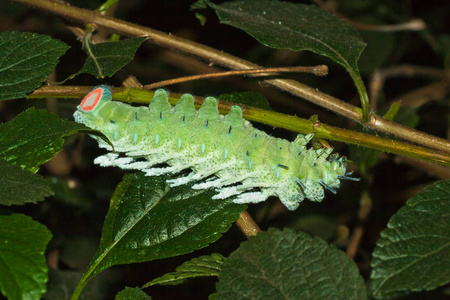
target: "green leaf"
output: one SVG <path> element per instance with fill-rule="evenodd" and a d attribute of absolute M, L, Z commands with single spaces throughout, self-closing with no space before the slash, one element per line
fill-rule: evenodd
<path fill-rule="evenodd" d="M 256 236 L 242 243 L 240 247 L 225 260 L 216 286 L 217 292 L 216 299 L 332 299 L 358 300 L 367 299 L 364 281 L 360 275 L 354 262 L 348 259 L 345 253 L 330 245 L 318 238 L 312 238 L 304 232 L 296 233 L 288 228 L 283 231 L 271 228 L 268 232 L 261 232 Z"/>
<path fill-rule="evenodd" d="M 149 296 L 139 288 L 137 287 L 133 288 L 127 287 L 125 289 L 121 291 L 116 295 L 115 300 L 151 300 L 151 297 Z"/>
<path fill-rule="evenodd" d="M 155 279 L 148 283 L 143 286 L 143 288 L 149 287 L 153 285 L 177 285 L 185 282 L 189 279 L 194 278 L 201 277 L 218 276 L 222 265 L 224 260 L 223 256 L 217 253 L 213 253 L 213 254 L 205 256 L 198 257 L 184 263 L 181 266 L 177 267 L 175 272 L 168 273 L 160 277 Z"/>
<path fill-rule="evenodd" d="M 260 94 L 255 92 L 248 91 L 246 92 L 238 92 L 232 93 L 222 94 L 217 97 L 218 99 L 235 103 L 240 104 L 242 104 L 259 108 L 267 110 L 273 110 L 270 106 L 269 102 L 268 101 L 264 96 Z"/>
<path fill-rule="evenodd" d="M 221 22 L 243 30 L 263 44 L 269 47 L 279 49 L 288 49 L 296 51 L 307 50 L 326 56 L 345 67 L 356 85 L 362 101 L 364 115 L 367 117 L 369 110 L 367 93 L 360 75 L 357 62 L 366 45 L 361 39 L 357 31 L 351 26 L 336 16 L 315 6 L 270 0 L 247 0 L 243 1 L 234 1 L 226 2 L 218 6 L 209 1 L 205 2 L 215 10 Z"/>
<path fill-rule="evenodd" d="M 4 100 L 22 98 L 35 89 L 48 77 L 59 62 L 58 58 L 64 54 L 69 47 L 64 43 L 47 36 L 33 33 L 9 32 L 2 32 L 0 35 L 0 100 Z"/>
<path fill-rule="evenodd" d="M 0 215 L 0 289 L 3 295 L 11 299 L 40 299 L 46 289 L 47 275 L 47 267 L 44 254 L 46 247 L 52 236 L 48 229 L 43 225 L 33 220 L 28 216 L 17 214 L 11 215 Z"/>
<path fill-rule="evenodd" d="M 119 41 L 94 44 L 87 43 L 85 46 L 88 57 L 82 68 L 74 76 L 79 74 L 86 73 L 93 75 L 98 78 L 110 77 L 112 76 L 132 60 L 137 50 L 144 40 L 146 40 L 146 37 L 138 37 Z"/>
<path fill-rule="evenodd" d="M 50 186 L 50 184 L 39 175 L 30 172 L 19 167 L 8 164 L 5 160 L 0 159 L 0 205 L 22 205 L 26 203 L 35 203 L 42 200 L 46 197 L 54 194 Z"/>
<path fill-rule="evenodd" d="M 402 291 L 409 291 L 430 290 L 450 282 L 450 180 L 440 181 L 433 185 L 428 187 L 407 201 L 406 205 L 399 210 L 390 220 L 387 227 L 382 233 L 373 254 L 370 288 L 373 297 L 380 298 Z"/>
<path fill-rule="evenodd" d="M 37 171 L 40 165 L 49 160 L 60 151 L 65 140 L 61 138 L 80 131 L 92 132 L 92 130 L 83 125 L 63 119 L 54 114 L 49 113 L 45 110 L 37 110 L 30 108 L 19 115 L 13 120 L 4 124 L 0 125 L 0 157 L 12 164 L 33 172 Z"/>
<path fill-rule="evenodd" d="M 189 185 L 171 189 L 166 183 L 166 177 L 146 177 L 142 172 L 132 174 L 127 174 L 114 192 L 109 210 L 104 223 L 100 245 L 96 254 L 79 283 L 75 294 L 79 294 L 89 279 L 104 270 L 114 265 L 150 261 L 185 254 L 204 247 L 215 241 L 238 219 L 240 213 L 247 207 L 232 203 L 231 199 L 221 200 L 212 200 L 213 191 L 205 192 L 191 189 Z"/>

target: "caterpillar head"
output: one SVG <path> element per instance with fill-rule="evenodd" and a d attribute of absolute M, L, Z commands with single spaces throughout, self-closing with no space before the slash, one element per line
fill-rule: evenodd
<path fill-rule="evenodd" d="M 77 108 L 81 111 L 83 112 L 94 113 L 102 106 L 103 106 L 105 102 L 110 101 L 112 98 L 111 90 L 106 86 L 102 85 L 103 86 L 98 86 L 96 87 L 92 90 L 85 96 L 80 104 Z"/>
<path fill-rule="evenodd" d="M 83 99 L 78 107 L 77 105 L 77 110 L 74 114 L 74 118 L 76 122 L 91 126 L 97 123 L 95 116 L 96 116 L 98 112 L 104 104 L 112 100 L 112 96 L 111 91 L 108 86 L 102 85 L 96 87 L 89 92 Z"/>
<path fill-rule="evenodd" d="M 310 148 L 306 150 L 304 145 L 311 139 L 310 135 L 304 136 L 300 135 L 293 144 L 293 148 L 299 159 L 292 166 L 292 178 L 289 182 L 293 184 L 292 181 L 296 182 L 299 186 L 293 185 L 289 187 L 297 192 L 290 193 L 290 198 L 285 200 L 284 204 L 291 210 L 297 208 L 299 202 L 306 198 L 312 201 L 322 201 L 325 195 L 325 189 L 334 194 L 340 185 L 340 179 L 344 179 L 353 180 L 353 178 L 346 176 L 346 157 L 341 157 L 337 154 L 331 154 L 333 150 L 332 148 L 325 149 L 325 148 L 316 149 Z M 282 201 L 284 200 L 280 197 Z"/>

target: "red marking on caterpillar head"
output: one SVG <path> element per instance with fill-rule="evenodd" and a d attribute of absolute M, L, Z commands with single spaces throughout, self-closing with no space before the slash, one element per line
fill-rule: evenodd
<path fill-rule="evenodd" d="M 99 103 L 103 95 L 104 91 L 103 87 L 99 87 L 93 90 L 85 96 L 80 105 L 84 112 L 85 111 L 93 111 L 95 108 Z"/>

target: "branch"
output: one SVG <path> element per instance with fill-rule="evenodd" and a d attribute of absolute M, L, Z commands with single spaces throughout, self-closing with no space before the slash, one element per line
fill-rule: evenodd
<path fill-rule="evenodd" d="M 388 24 L 390 25 L 382 24 L 379 25 L 375 24 L 368 24 L 357 22 L 347 18 L 344 18 L 347 22 L 359 30 L 368 31 L 390 32 L 403 31 L 418 31 L 425 30 L 426 26 L 425 22 L 421 19 L 414 19 L 403 23 L 397 24 Z"/>
<path fill-rule="evenodd" d="M 39 0 L 11 0 L 13 1 L 33 6 L 71 20 L 80 22 L 83 24 L 90 24 L 117 33 L 128 36 L 147 36 L 151 42 L 161 46 L 176 49 L 179 51 L 185 52 L 233 69 L 243 70 L 248 69 L 258 69 L 262 67 L 255 64 L 228 54 L 200 44 L 158 31 L 110 17 L 100 15 L 95 12 L 70 6 L 58 2 Z M 352 120 L 359 123 L 362 117 L 361 109 L 331 96 L 321 92 L 316 89 L 293 80 L 281 79 L 270 79 L 265 82 L 331 110 Z M 450 153 L 450 142 L 446 140 L 388 121 L 375 114 L 371 114 L 368 122 L 363 125 L 369 128 L 397 136 L 403 139 L 434 149 L 442 151 L 446 153 Z"/>
<path fill-rule="evenodd" d="M 324 76 L 328 75 L 328 67 L 325 65 L 317 65 L 319 66 L 304 67 L 306 66 L 288 67 L 265 68 L 259 69 L 240 70 L 232 71 L 220 72 L 189 76 L 167 80 L 162 81 L 150 84 L 144 86 L 144 90 L 145 89 L 149 90 L 179 83 L 197 80 L 213 78 L 216 78 L 239 75 L 238 76 L 259 74 L 261 76 L 269 76 L 280 75 L 277 73 L 290 72 L 300 72 L 313 74 L 317 76 Z"/>
<path fill-rule="evenodd" d="M 245 211 L 240 214 L 240 218 L 237 220 L 236 224 L 243 233 L 247 238 L 257 235 L 261 230 L 259 227 L 247 211 Z"/>
<path fill-rule="evenodd" d="M 244 105 L 239 105 L 243 111 L 243 115 L 246 119 L 270 125 L 305 134 L 314 131 L 317 138 L 321 138 L 339 141 L 405 156 L 423 160 L 439 164 L 450 166 L 450 155 L 439 151 L 422 147 L 399 141 L 393 140 L 335 127 L 318 122 L 314 123 L 308 120 L 276 112 L 261 109 Z M 44 98 L 50 96 L 56 98 L 82 98 L 93 88 L 86 86 L 48 86 L 39 88 L 29 95 L 28 98 Z M 135 88 L 121 88 L 117 87 L 112 89 L 113 93 L 113 99 L 116 100 L 131 103 L 143 103 L 148 104 L 153 96 L 154 92 Z M 229 113 L 231 107 L 236 104 L 223 101 L 219 101 L 219 111 L 223 114 Z M 169 100 L 172 105 L 175 105 L 181 95 L 172 92 L 169 96 Z M 202 97 L 195 97 L 195 104 L 198 108 L 203 102 Z"/>

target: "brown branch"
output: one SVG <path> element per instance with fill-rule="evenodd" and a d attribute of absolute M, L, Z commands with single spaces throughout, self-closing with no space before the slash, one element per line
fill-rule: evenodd
<path fill-rule="evenodd" d="M 247 69 L 257 69 L 262 68 L 255 64 L 203 45 L 155 30 L 120 20 L 105 16 L 100 15 L 95 12 L 74 7 L 54 2 L 41 0 L 11 0 L 13 1 L 29 5 L 84 24 L 89 23 L 110 31 L 128 36 L 147 36 L 151 42 L 164 47 L 173 48 L 202 58 L 230 68 L 242 70 Z M 270 84 L 344 116 L 360 124 L 362 115 L 361 109 L 343 101 L 321 92 L 316 89 L 293 80 L 281 79 L 272 79 L 264 81 Z M 398 124 L 385 120 L 381 117 L 371 113 L 369 120 L 363 125 L 369 128 L 397 136 L 403 139 L 438 150 L 442 151 L 446 153 L 450 153 L 450 142 Z"/>
<path fill-rule="evenodd" d="M 305 101 L 297 101 L 290 96 L 279 89 L 267 89 L 266 85 L 261 85 L 259 81 L 251 80 L 242 80 L 241 78 L 233 77 L 229 77 L 226 82 L 235 87 L 235 90 L 248 90 L 259 91 L 260 93 L 265 95 L 269 102 L 276 99 L 276 106 L 284 109 L 284 111 L 301 111 L 303 115 L 312 115 L 317 114 L 317 107 Z M 204 61 L 192 56 L 172 51 L 165 51 L 155 59 L 160 60 L 164 60 L 166 63 L 178 68 L 182 69 L 187 73 L 194 73 L 205 74 L 223 71 L 220 67 L 209 65 Z M 325 111 L 321 112 L 320 117 L 322 121 L 329 120 L 335 120 L 335 114 L 331 111 Z M 220 79 L 211 79 L 217 82 Z"/>
<path fill-rule="evenodd" d="M 357 22 L 350 19 L 338 12 L 336 3 L 333 1 L 329 1 L 325 2 L 321 0 L 313 0 L 317 5 L 323 9 L 328 11 L 338 16 L 350 24 L 354 27 L 359 30 L 372 31 L 393 32 L 400 31 L 417 31 L 424 30 L 427 24 L 421 19 L 415 19 L 402 23 L 385 25 L 387 24 L 369 24 Z"/>
<path fill-rule="evenodd" d="M 397 156 L 399 157 L 395 157 L 394 162 L 400 164 L 407 164 L 428 174 L 428 175 L 436 177 L 442 180 L 449 180 L 450 178 L 450 170 L 448 167 L 440 166 L 435 164 L 431 164 L 421 161 L 405 157 Z"/>
<path fill-rule="evenodd" d="M 400 65 L 401 66 L 393 66 L 374 72 L 369 84 L 370 88 L 370 98 L 372 101 L 372 109 L 376 111 L 376 103 L 387 79 L 395 77 L 407 77 L 420 76 L 428 78 L 437 79 L 441 80 L 440 82 L 431 84 L 434 86 L 438 84 L 439 88 L 434 87 L 425 93 L 429 94 L 445 94 L 443 96 L 450 90 L 450 86 L 447 79 L 450 78 L 450 71 L 420 66 Z M 420 89 L 409 93 L 411 99 L 417 99 L 417 96 L 420 96 Z M 398 100 L 402 99 L 402 105 L 407 104 L 403 100 L 404 96 L 400 96 Z"/>
<path fill-rule="evenodd" d="M 387 78 L 398 77 L 407 77 L 420 76 L 437 79 L 442 79 L 449 76 L 450 74 L 449 70 L 444 70 L 428 67 L 408 65 L 399 65 L 397 66 L 393 66 L 383 69 L 378 72 L 385 81 Z"/>
<path fill-rule="evenodd" d="M 247 211 L 245 211 L 240 214 L 240 218 L 236 221 L 236 224 L 243 233 L 247 238 L 257 235 L 261 230 L 259 227 Z"/>
<path fill-rule="evenodd" d="M 408 93 L 401 95 L 392 101 L 401 101 L 403 106 L 416 107 L 420 106 L 430 101 L 435 100 L 443 100 L 450 92 L 450 86 L 449 81 L 445 80 L 437 82 L 419 88 Z"/>
<path fill-rule="evenodd" d="M 360 206 L 358 212 L 358 224 L 355 228 L 349 242 L 346 253 L 349 258 L 353 259 L 357 252 L 359 245 L 364 233 L 364 226 L 366 222 L 372 207 L 372 201 L 368 193 L 366 192 L 362 194 L 360 201 Z"/>
<path fill-rule="evenodd" d="M 343 129 L 320 123 L 311 124 L 311 121 L 296 117 L 244 105 L 239 105 L 243 111 L 243 115 L 246 119 L 278 127 L 297 132 L 304 133 L 315 132 L 317 138 L 320 138 L 344 142 L 361 146 L 364 146 L 378 150 L 406 156 L 448 166 L 450 166 L 450 156 L 446 153 L 395 140 L 388 139 L 349 130 Z M 46 86 L 36 90 L 27 97 L 30 98 L 41 98 L 50 96 L 56 98 L 82 98 L 93 88 L 86 86 Z M 113 88 L 113 99 L 131 103 L 144 103 L 148 104 L 154 93 L 143 89 L 123 88 Z M 219 101 L 219 111 L 223 114 L 228 113 L 233 103 L 223 101 Z M 172 105 L 175 105 L 181 95 L 172 92 L 169 96 L 169 100 Z M 203 102 L 202 97 L 196 97 L 195 104 L 198 108 Z"/>
<path fill-rule="evenodd" d="M 328 67 L 325 65 L 317 65 L 319 66 L 306 67 L 302 66 L 292 67 L 287 67 L 265 68 L 260 69 L 240 70 L 221 72 L 189 76 L 172 79 L 158 82 L 144 86 L 144 89 L 153 89 L 175 84 L 191 81 L 197 80 L 214 78 L 230 76 L 254 75 L 258 74 L 260 76 L 271 76 L 278 75 L 278 73 L 289 72 L 298 72 L 309 73 L 313 74 L 317 76 L 326 76 L 328 73 Z"/>
<path fill-rule="evenodd" d="M 425 22 L 421 19 L 414 19 L 404 23 L 385 25 L 387 24 L 369 24 L 357 22 L 352 20 L 348 18 L 344 18 L 347 22 L 357 29 L 359 30 L 368 31 L 390 32 L 403 31 L 418 31 L 425 30 L 426 26 Z"/>

